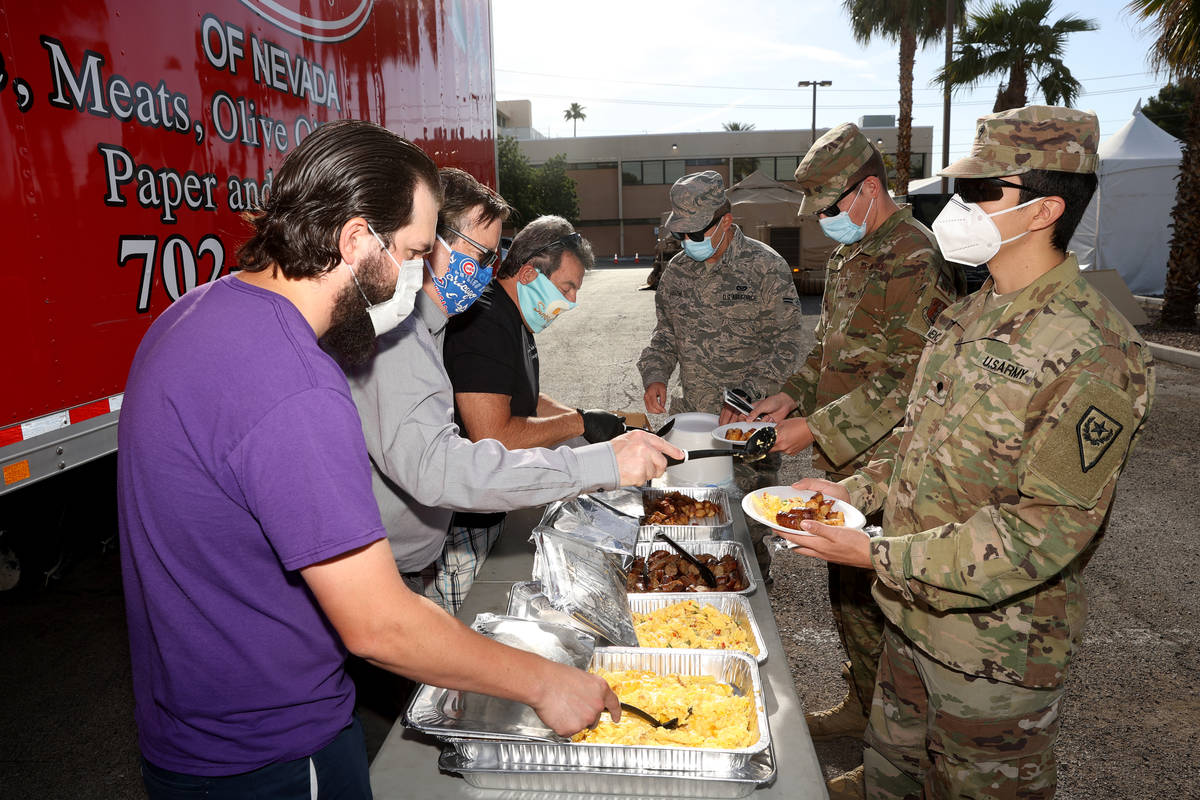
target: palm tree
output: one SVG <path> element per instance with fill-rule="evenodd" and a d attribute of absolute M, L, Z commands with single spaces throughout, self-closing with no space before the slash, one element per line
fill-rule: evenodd
<path fill-rule="evenodd" d="M 1193 328 L 1197 325 L 1196 306 L 1200 289 L 1200 157 L 1200 76 L 1200 7 L 1192 0 L 1132 0 L 1126 7 L 1131 13 L 1147 22 L 1157 37 L 1149 53 L 1151 67 L 1168 72 L 1176 82 L 1191 85 L 1194 99 L 1190 107 L 1178 182 L 1176 202 L 1172 212 L 1172 233 L 1160 324 Z"/>
<path fill-rule="evenodd" d="M 577 121 L 586 119 L 586 115 L 584 112 L 584 107 L 577 103 L 571 103 L 570 107 L 564 111 L 564 120 L 573 121 L 573 136 L 577 135 Z"/>
<path fill-rule="evenodd" d="M 722 123 L 723 130 L 731 132 L 748 131 L 752 130 L 756 127 L 754 123 L 745 123 L 734 121 Z"/>
<path fill-rule="evenodd" d="M 978 13 L 972 13 L 956 44 L 956 57 L 934 77 L 936 82 L 956 88 L 962 86 L 973 87 L 989 76 L 1007 76 L 1007 82 L 999 87 L 993 113 L 1028 105 L 1029 85 L 1031 78 L 1049 105 L 1073 105 L 1081 87 L 1062 60 L 1068 34 L 1098 30 L 1097 21 L 1068 15 L 1051 24 L 1047 23 L 1053 0 L 1018 0 L 1011 7 L 998 0 Z"/>
<path fill-rule="evenodd" d="M 940 38 L 945 28 L 946 0 L 843 0 L 843 7 L 850 17 L 852 31 L 857 42 L 866 46 L 875 35 L 897 42 L 899 46 L 899 84 L 900 88 L 899 121 L 897 136 L 896 169 L 897 176 L 895 190 L 896 194 L 907 194 L 911 168 L 911 148 L 913 72 L 918 43 L 923 47 Z M 965 13 L 966 0 L 954 0 L 955 24 L 961 24 Z"/>

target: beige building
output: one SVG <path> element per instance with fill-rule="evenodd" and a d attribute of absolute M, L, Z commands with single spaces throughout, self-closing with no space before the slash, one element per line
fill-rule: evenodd
<path fill-rule="evenodd" d="M 516 136 L 521 150 L 535 167 L 557 154 L 565 154 L 569 166 L 568 173 L 576 184 L 580 210 L 580 231 L 590 240 L 598 259 L 639 254 L 644 261 L 652 259 L 661 215 L 669 209 L 668 193 L 671 185 L 683 175 L 704 170 L 717 170 L 730 186 L 755 171 L 794 187 L 795 168 L 812 143 L 811 130 L 713 132 L 545 138 L 532 129 L 529 101 L 504 101 L 497 103 L 501 135 Z M 747 234 L 766 241 L 794 266 L 800 264 L 803 245 L 799 224 L 780 227 L 757 224 L 751 219 L 739 219 Z M 897 131 L 892 116 L 862 117 L 857 122 L 885 155 L 895 152 Z M 928 177 L 931 160 L 932 127 L 926 126 L 912 128 L 912 179 Z M 826 130 L 817 128 L 818 138 Z"/>

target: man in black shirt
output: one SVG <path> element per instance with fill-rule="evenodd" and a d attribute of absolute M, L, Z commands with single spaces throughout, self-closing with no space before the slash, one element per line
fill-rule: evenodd
<path fill-rule="evenodd" d="M 543 215 L 529 224 L 517 234 L 494 280 L 472 307 L 449 323 L 442 357 L 455 392 L 456 420 L 464 434 L 473 441 L 491 437 L 509 448 L 552 447 L 582 435 L 590 442 L 605 441 L 624 431 L 621 417 L 602 411 L 583 411 L 567 407 L 540 392 L 538 355 L 534 337 L 560 314 L 573 308 L 586 271 L 595 264 L 590 244 L 562 217 Z M 443 555 L 447 572 L 455 572 L 453 591 L 465 593 L 502 529 L 504 514 L 456 513 Z"/>

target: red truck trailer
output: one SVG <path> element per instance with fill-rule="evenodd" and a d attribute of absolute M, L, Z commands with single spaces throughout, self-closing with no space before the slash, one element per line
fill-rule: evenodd
<path fill-rule="evenodd" d="M 18 501 L 28 486 L 114 452 L 123 387 L 134 351 L 153 318 L 187 290 L 236 269 L 236 249 L 247 233 L 240 215 L 258 204 L 284 156 L 319 124 L 343 118 L 371 119 L 416 142 L 441 165 L 460 166 L 491 185 L 497 184 L 490 3 L 486 0 L 65 0 L 49 4 L 0 0 L 0 161 L 4 166 L 0 192 L 6 262 L 0 270 L 0 312 L 6 341 L 0 404 L 0 530 L 29 512 Z"/>

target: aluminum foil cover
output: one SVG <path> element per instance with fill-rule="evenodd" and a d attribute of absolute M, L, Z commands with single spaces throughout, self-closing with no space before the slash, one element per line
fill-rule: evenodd
<path fill-rule="evenodd" d="M 407 726 L 442 736 L 509 738 L 564 741 L 543 723 L 531 707 L 519 702 L 481 694 L 421 685 L 414 693 L 405 716 Z M 480 613 L 472 625 L 473 629 L 504 644 L 534 653 L 557 662 L 586 669 L 593 655 L 595 639 L 573 628 L 541 621 Z"/>
<path fill-rule="evenodd" d="M 639 516 L 645 516 L 645 506 L 671 492 L 678 492 L 694 499 L 713 502 L 719 509 L 717 516 L 696 520 L 692 524 L 680 525 L 639 525 L 638 542 L 651 540 L 656 532 L 661 530 L 673 538 L 722 540 L 732 538 L 732 514 L 728 492 L 719 487 L 671 487 L 657 488 L 645 487 L 638 490 L 642 495 L 642 502 L 639 511 Z"/>
<path fill-rule="evenodd" d="M 638 522 L 636 518 L 625 515 L 612 508 L 597 502 L 586 494 L 573 499 L 555 502 L 548 505 L 537 528 L 548 528 L 599 549 L 627 555 L 632 553 L 638 537 Z"/>
<path fill-rule="evenodd" d="M 614 644 L 633 646 L 637 643 L 626 593 L 626 574 L 630 556 L 598 549 L 554 529 L 538 526 L 531 536 L 536 548 L 533 578 L 539 582 L 551 605 L 603 639 Z"/>
<path fill-rule="evenodd" d="M 627 648 L 596 648 L 591 667 L 611 670 L 644 669 L 660 674 L 709 675 L 755 698 L 757 739 L 750 747 L 736 749 L 592 744 L 588 743 L 553 743 L 475 739 L 449 739 L 459 754 L 471 762 L 499 764 L 500 768 L 522 770 L 534 765 L 554 765 L 566 767 L 724 773 L 746 768 L 752 758 L 770 747 L 770 735 L 758 667 L 750 655 L 732 651 L 721 651 Z"/>

